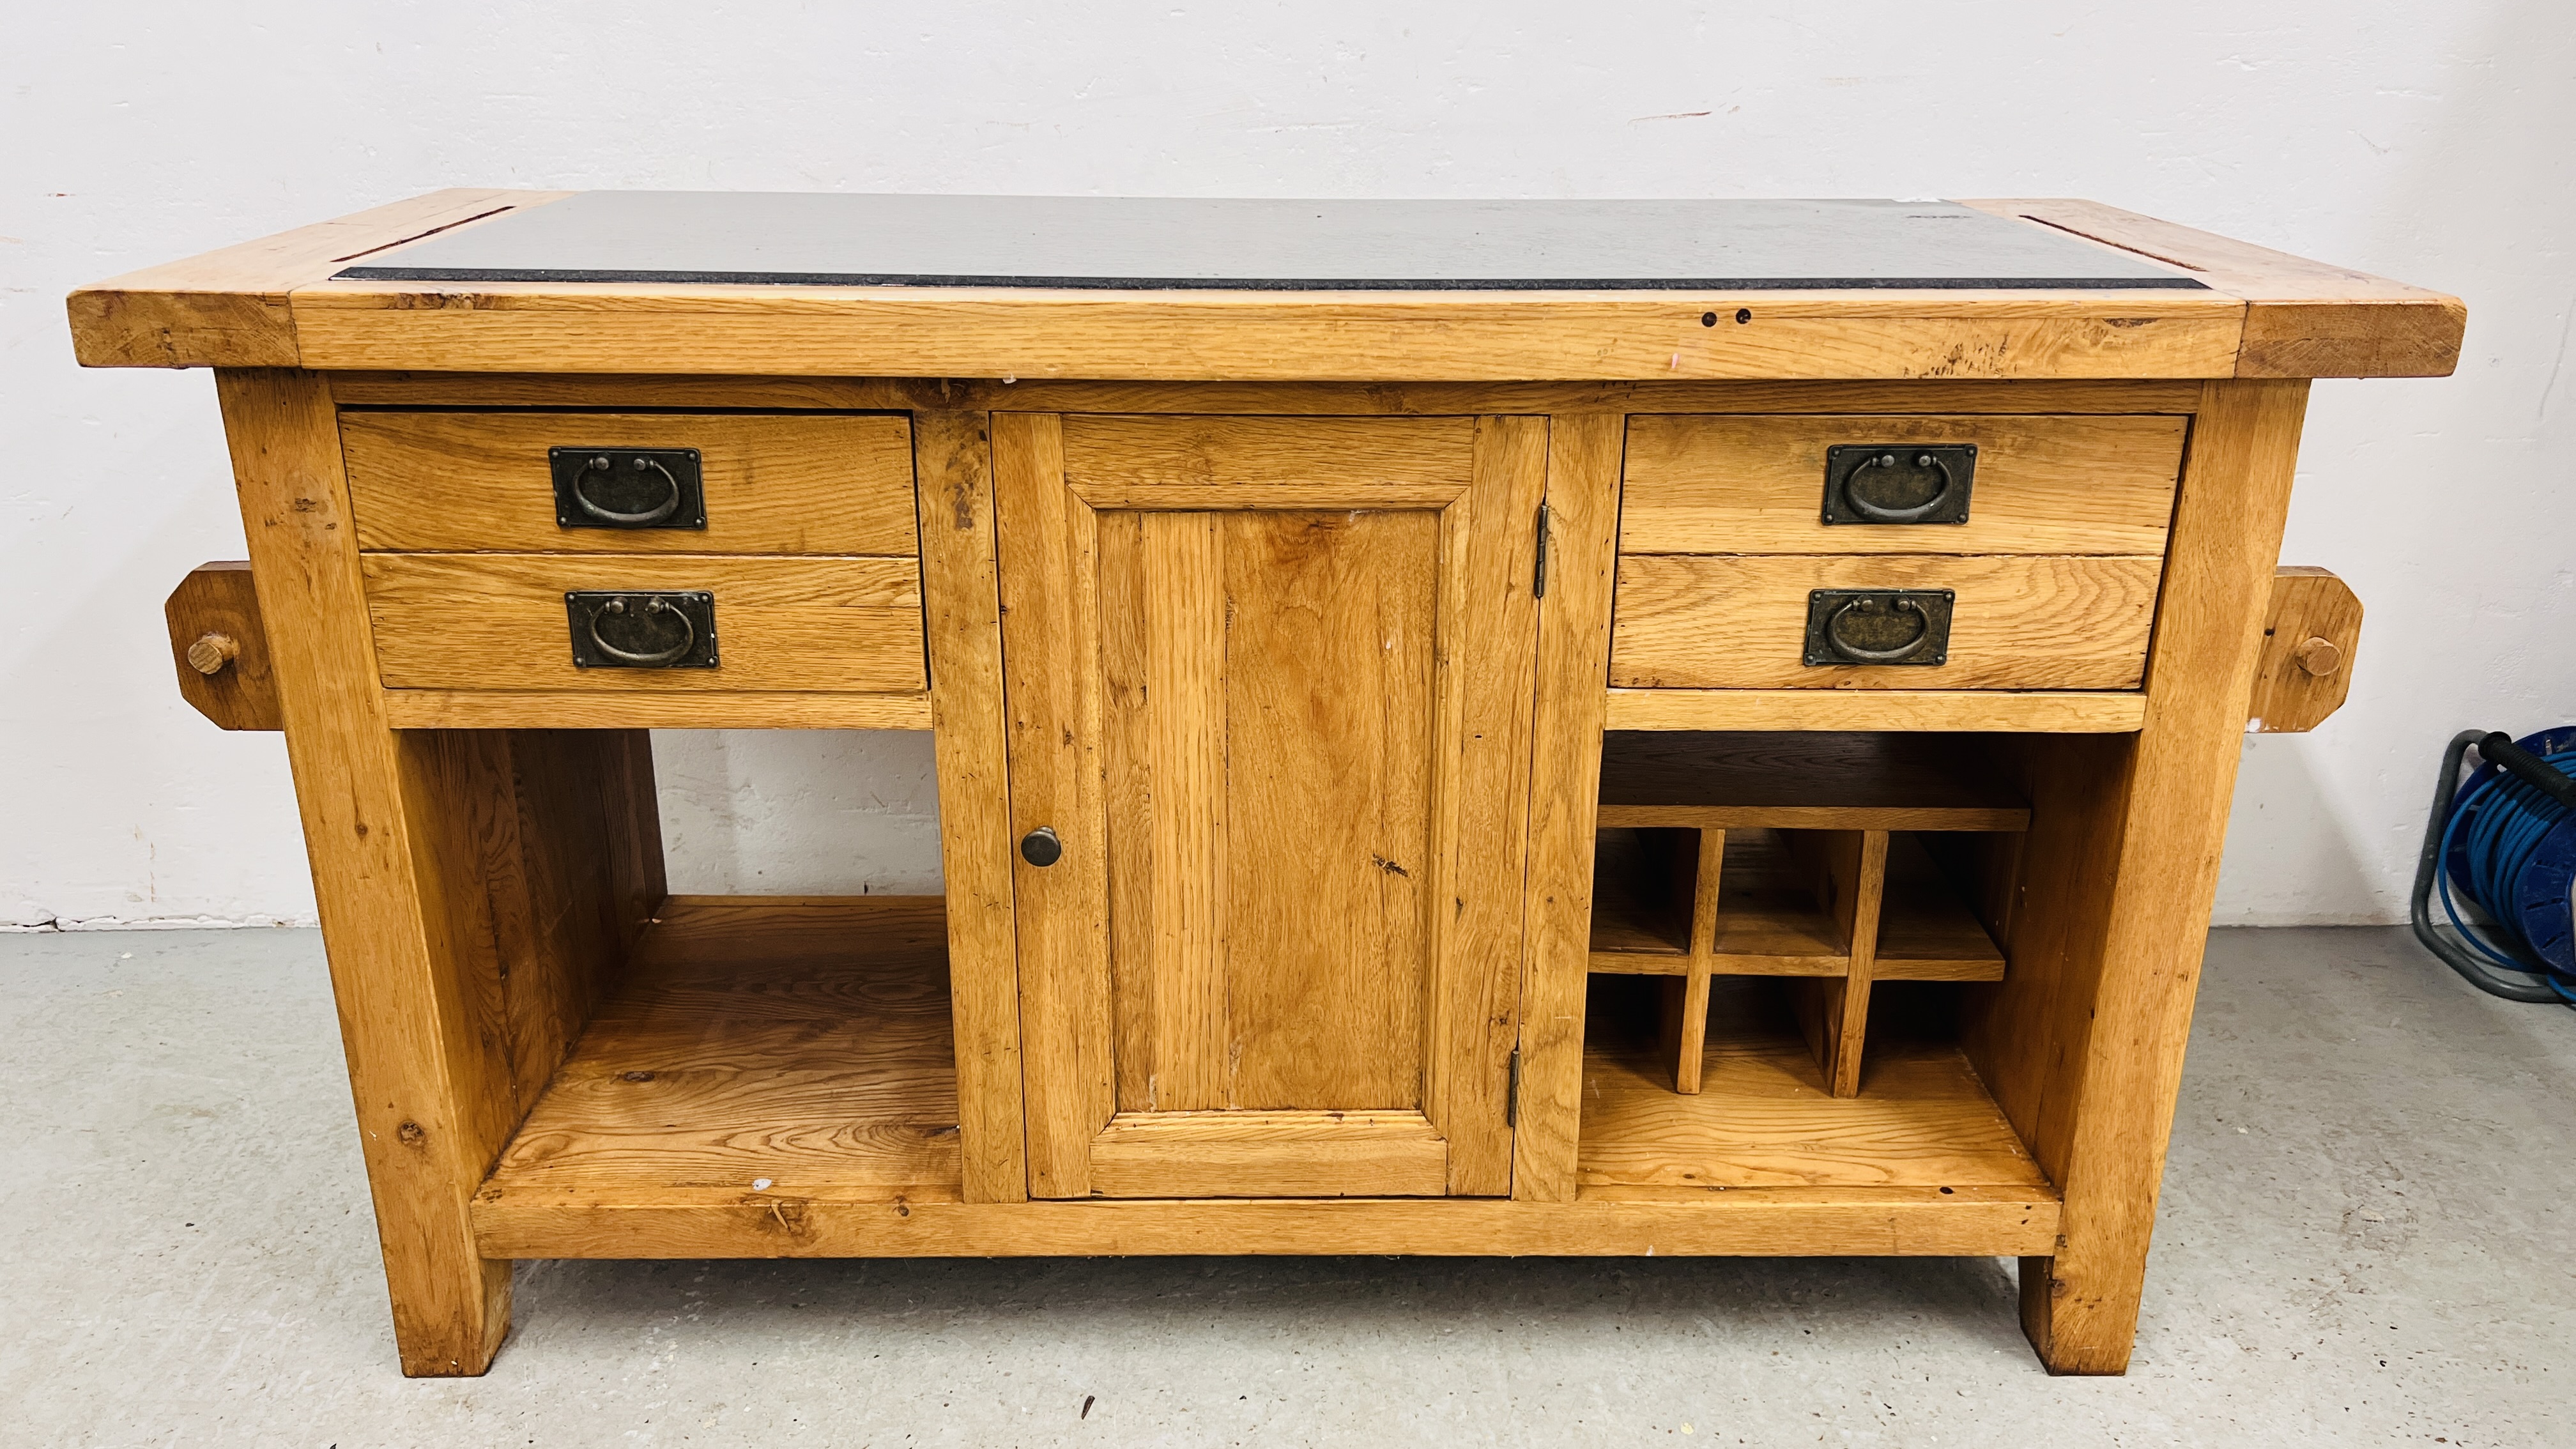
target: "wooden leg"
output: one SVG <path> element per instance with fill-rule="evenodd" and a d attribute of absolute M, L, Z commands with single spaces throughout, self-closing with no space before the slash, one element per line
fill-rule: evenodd
<path fill-rule="evenodd" d="M 505 926 L 491 886 L 496 874 L 517 880 L 530 856 L 517 832 L 531 819 L 543 835 L 575 808 L 558 798 L 520 808 L 508 752 L 475 737 L 392 730 L 381 701 L 331 397 L 322 377 L 294 370 L 241 370 L 217 374 L 325 938 L 404 1372 L 415 1376 L 483 1373 L 507 1330 L 511 1264 L 480 1256 L 467 1207 L 534 1087 L 516 1079 L 554 1066 L 542 1047 L 514 1072 L 505 966 L 534 950 Z M 631 902 L 658 895 L 658 843 L 648 872 L 633 840 L 617 879 Z M 628 745 L 614 740 L 626 830 L 640 829 Z M 595 979 L 596 962 L 566 969 Z"/>
<path fill-rule="evenodd" d="M 933 705 L 955 1048 L 959 1080 L 964 1198 L 971 1202 L 1026 1201 L 1029 1187 L 1023 1121 L 1023 1088 L 1010 817 L 989 416 L 983 412 L 922 412 L 914 417 L 916 482 Z"/>
<path fill-rule="evenodd" d="M 2285 518 L 2306 389 L 2305 382 L 2215 382 L 2204 388 L 2170 541 L 2163 603 L 2149 662 L 2146 722 L 2135 738 L 2030 740 L 2022 751 L 2035 819 L 2023 866 L 2023 903 L 2011 927 L 2010 974 L 1969 1025 L 1970 1055 L 2065 1200 L 2057 1253 L 2023 1260 L 2022 1318 L 2029 1337 L 2052 1373 L 2112 1374 L 2125 1370 L 2135 1333 L 2149 1242 L 2270 585 Z"/>

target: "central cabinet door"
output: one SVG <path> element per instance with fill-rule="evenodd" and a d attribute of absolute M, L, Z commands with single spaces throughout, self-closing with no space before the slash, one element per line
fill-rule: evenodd
<path fill-rule="evenodd" d="M 1517 1034 L 1545 418 L 1346 418 L 993 415 L 1000 554 L 1023 1050 L 1032 1196 L 1148 1197 L 1507 1194 L 1511 1055 Z"/>

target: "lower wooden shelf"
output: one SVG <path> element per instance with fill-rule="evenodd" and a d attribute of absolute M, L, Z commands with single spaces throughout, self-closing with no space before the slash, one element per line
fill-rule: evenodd
<path fill-rule="evenodd" d="M 1658 1113 L 1626 1085 L 1642 1069 L 1615 1050 L 1587 1060 L 1598 1101 L 1583 1117 L 1583 1182 L 1572 1202 L 1417 1198 L 1122 1200 L 963 1202 L 941 907 L 935 899 L 672 899 L 472 1203 L 479 1249 L 487 1258 L 601 1258 L 1275 1254 L 1585 1255 L 2024 1255 L 2052 1249 L 2060 1205 L 1956 1055 L 1878 1060 L 1860 1098 L 1837 1100 L 1802 1082 L 1776 1042 L 1719 1059 L 1709 1093 Z"/>
<path fill-rule="evenodd" d="M 962 1177 L 942 902 L 929 898 L 674 898 L 664 905 L 614 989 L 505 1149 L 482 1191 L 483 1200 L 597 1202 L 673 1188 L 884 1201 L 958 1199 Z"/>
<path fill-rule="evenodd" d="M 1577 1180 L 1584 1190 L 1671 1189 L 1687 1194 L 1774 1188 L 1910 1188 L 1934 1193 L 2050 1194 L 2047 1180 L 1958 1047 L 1940 1040 L 1892 1039 L 1872 1047 L 1855 1097 L 1832 1096 L 1811 1050 L 1773 987 L 1753 980 L 1719 983 L 1696 1095 L 1672 1091 L 1669 1056 L 1650 1041 L 1597 1041 L 1587 1051 Z"/>

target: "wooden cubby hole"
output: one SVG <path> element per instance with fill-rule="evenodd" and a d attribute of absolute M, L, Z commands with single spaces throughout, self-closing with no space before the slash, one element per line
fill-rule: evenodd
<path fill-rule="evenodd" d="M 1732 977 L 1784 977 L 1798 1027 L 1831 1096 L 1857 1095 L 1874 983 L 1998 981 L 2005 972 L 2003 953 L 1926 842 L 1962 835 L 2010 836 L 2008 855 L 2028 826 L 2029 808 L 1986 767 L 1977 741 L 1958 736 L 1818 733 L 1612 733 L 1604 751 L 1590 963 L 1592 973 L 1661 977 L 1664 1048 L 1678 1093 L 1701 1091 L 1714 981 Z M 1969 853 L 1945 846 L 1936 853 L 1953 860 Z"/>

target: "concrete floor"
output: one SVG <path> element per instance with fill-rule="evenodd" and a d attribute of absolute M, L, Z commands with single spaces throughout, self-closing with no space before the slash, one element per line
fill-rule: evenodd
<path fill-rule="evenodd" d="M 412 1382 L 398 1377 L 317 936 L 287 931 L 0 935 L 0 1442 L 12 1445 L 682 1445 L 1600 1443 L 2044 1444 L 2576 1444 L 2576 1013 L 2479 997 L 2395 931 L 2226 931 L 2214 937 L 2133 1369 L 2124 1380 L 2050 1380 L 2017 1334 L 2010 1265 L 1988 1260 L 1069 1260 L 840 1263 L 540 1263 L 519 1268 L 517 1330 L 486 1379 Z"/>

